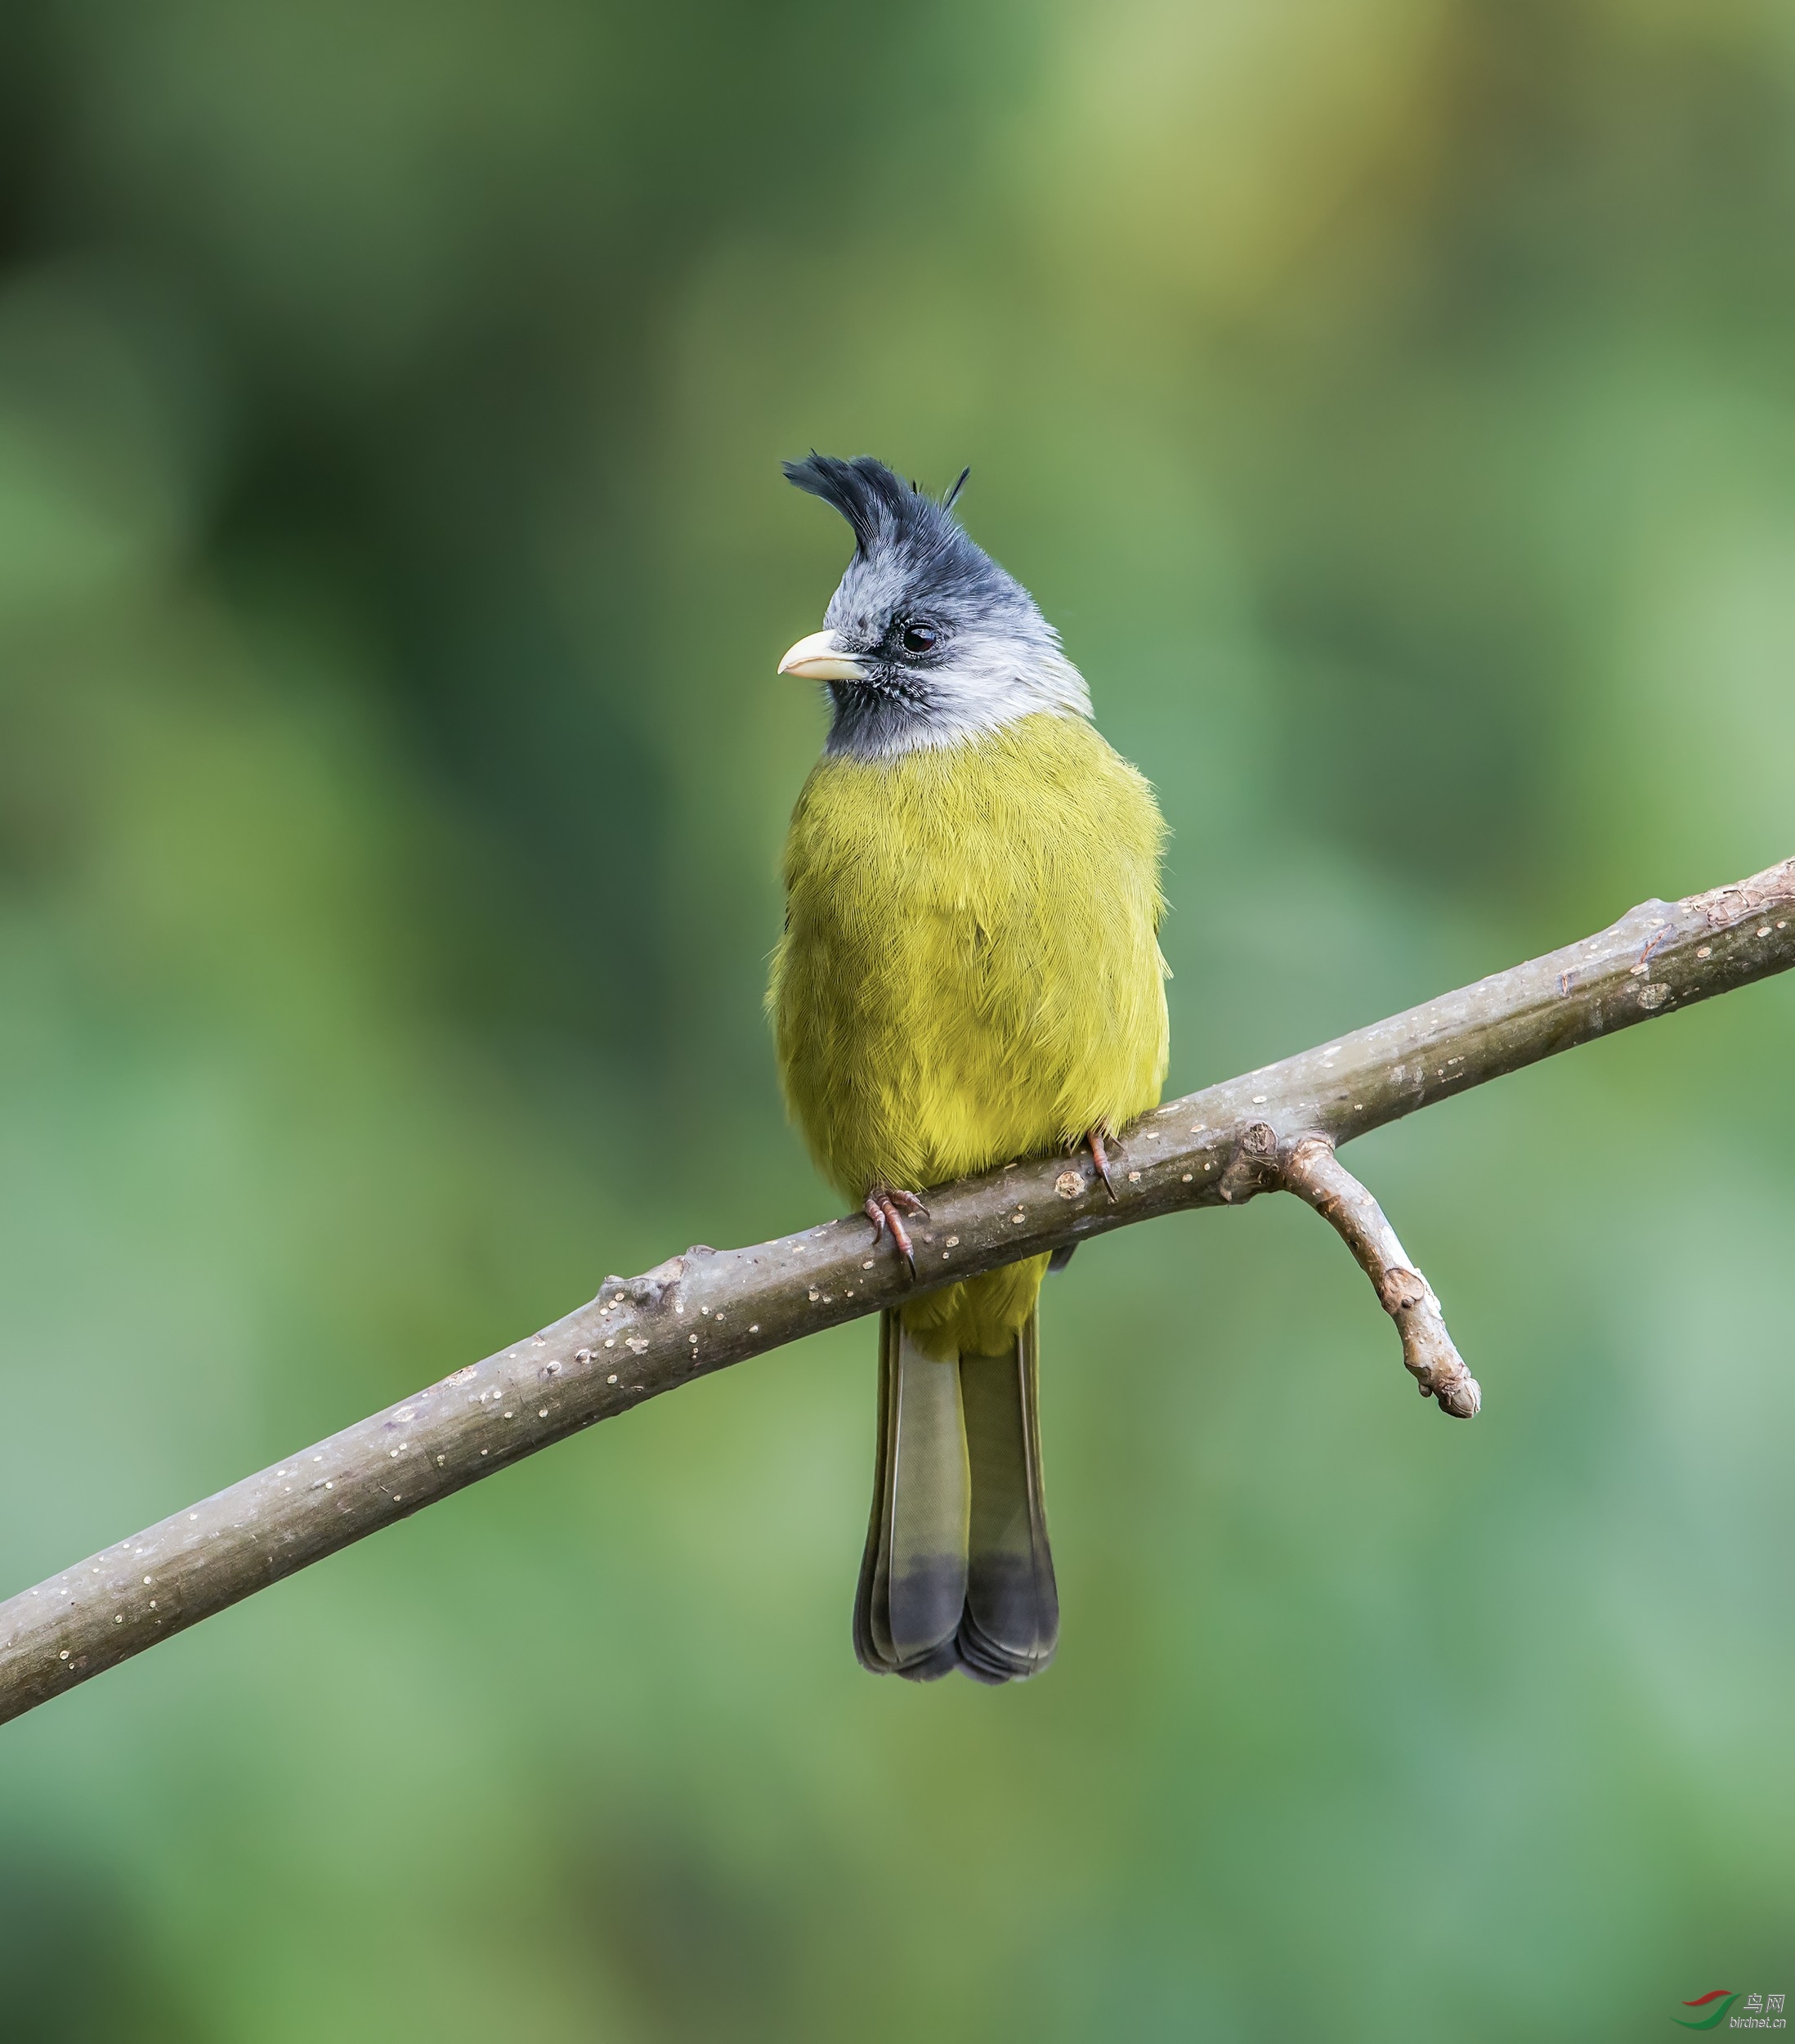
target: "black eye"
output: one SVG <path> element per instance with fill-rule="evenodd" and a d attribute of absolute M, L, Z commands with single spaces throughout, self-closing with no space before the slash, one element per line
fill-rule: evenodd
<path fill-rule="evenodd" d="M 901 632 L 902 643 L 906 652 L 920 654 L 930 651 L 937 643 L 938 634 L 933 629 L 925 625 L 913 622 L 906 625 Z"/>

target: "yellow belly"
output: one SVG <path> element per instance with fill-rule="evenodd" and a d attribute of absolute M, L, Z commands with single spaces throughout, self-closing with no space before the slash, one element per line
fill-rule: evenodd
<path fill-rule="evenodd" d="M 1039 715 L 968 743 L 873 763 L 826 757 L 811 774 L 794 814 L 785 858 L 787 926 L 774 960 L 769 996 L 786 1100 L 821 1170 L 856 1203 L 875 1184 L 921 1189 L 1078 1139 L 1094 1125 L 1116 1127 L 1157 1102 L 1166 1067 L 1167 1023 L 1157 931 L 1162 824 L 1147 783 L 1082 719 Z M 918 1302 L 905 1319 L 973 1352 L 995 1352 L 1032 1307 L 1038 1260 Z"/>

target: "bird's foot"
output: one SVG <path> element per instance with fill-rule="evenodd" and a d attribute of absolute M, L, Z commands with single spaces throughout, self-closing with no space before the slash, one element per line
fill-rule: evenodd
<path fill-rule="evenodd" d="M 1112 1177 L 1105 1145 L 1104 1133 L 1100 1125 L 1091 1127 L 1084 1139 L 1112 1204 L 1117 1203 L 1117 1196 Z"/>
<path fill-rule="evenodd" d="M 902 1189 L 879 1186 L 870 1190 L 862 1208 L 873 1226 L 875 1245 L 888 1230 L 893 1244 L 904 1261 L 913 1280 L 916 1274 L 913 1244 L 904 1225 L 904 1216 L 929 1217 L 927 1208 L 915 1194 Z"/>

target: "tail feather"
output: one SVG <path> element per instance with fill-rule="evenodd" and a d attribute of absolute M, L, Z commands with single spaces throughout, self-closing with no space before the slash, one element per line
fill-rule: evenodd
<path fill-rule="evenodd" d="M 961 1658 L 968 1673 L 990 1682 L 1024 1678 L 1047 1665 L 1056 1647 L 1059 1611 L 1042 1494 L 1038 1424 L 1038 1319 L 1031 1314 L 1009 1357 L 963 1356 L 960 1365 L 974 1487 L 966 1608 L 959 1631 Z"/>
<path fill-rule="evenodd" d="M 976 1679 L 993 1683 L 1025 1677 L 1048 1664 L 1057 1641 L 1058 1607 L 1042 1499 L 1038 1428 L 1036 1322 L 1032 1314 L 1008 1356 L 938 1360 L 920 1353 L 893 1312 L 881 1320 L 879 1437 L 872 1511 L 854 1612 L 856 1655 L 870 1670 L 932 1680 L 959 1665 Z"/>
<path fill-rule="evenodd" d="M 878 1388 L 878 1410 L 874 1488 L 867 1537 L 862 1562 L 854 1607 L 853 1636 L 856 1656 L 862 1666 L 874 1673 L 889 1672 L 893 1666 L 888 1618 L 889 1563 L 883 1570 L 880 1563 L 887 1553 L 886 1530 L 889 1522 L 889 1472 L 892 1401 L 896 1369 L 897 1317 L 889 1312 L 880 1317 Z M 875 1601 L 879 1610 L 879 1629 L 875 1637 L 874 1619 Z"/>
<path fill-rule="evenodd" d="M 897 1315 L 886 1314 L 881 1322 L 880 1449 L 874 1511 L 862 1578 L 864 1617 L 857 1603 L 856 1638 L 865 1665 L 925 1680 L 950 1672 L 956 1662 L 953 1643 L 966 1594 L 970 1485 L 959 1369 L 954 1360 L 940 1360 L 922 1355 L 905 1334 Z"/>

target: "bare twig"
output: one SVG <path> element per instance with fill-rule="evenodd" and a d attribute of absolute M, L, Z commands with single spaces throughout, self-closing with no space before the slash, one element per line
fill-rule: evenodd
<path fill-rule="evenodd" d="M 1371 1280 L 1381 1303 L 1398 1324 L 1405 1365 L 1415 1376 L 1423 1396 L 1436 1398 L 1442 1411 L 1460 1418 L 1475 1417 L 1482 1402 L 1479 1387 L 1462 1362 L 1444 1325 L 1439 1300 L 1422 1275 L 1414 1268 L 1373 1195 L 1339 1162 L 1328 1135 L 1306 1132 L 1282 1140 L 1267 1122 L 1254 1120 L 1240 1131 L 1215 1187 L 1219 1199 L 1238 1205 L 1263 1193 L 1282 1190 L 1300 1196 L 1331 1223 Z"/>
<path fill-rule="evenodd" d="M 1423 1396 L 1435 1398 L 1442 1411 L 1460 1418 L 1475 1417 L 1482 1403 L 1479 1387 L 1466 1367 L 1445 1326 L 1438 1298 L 1407 1255 L 1373 1195 L 1341 1164 L 1327 1136 L 1310 1134 L 1281 1148 L 1281 1187 L 1305 1200 L 1334 1227 L 1372 1281 L 1381 1305 L 1395 1321 L 1401 1339 L 1403 1358 Z"/>
<path fill-rule="evenodd" d="M 688 1251 L 638 1279 L 608 1279 L 596 1299 L 544 1329 L 0 1604 L 0 1721 L 15 1716 L 204 1617 L 509 1464 L 677 1386 L 821 1329 L 877 1311 L 908 1295 L 908 1275 L 859 1215 L 745 1249 Z M 1676 903 L 1650 901 L 1599 935 L 1282 1061 L 1162 1106 L 1109 1141 L 1112 1203 L 1094 1168 L 1067 1156 L 1028 1161 L 929 1195 L 930 1221 L 914 1235 L 920 1283 L 946 1282 L 1159 1215 L 1224 1202 L 1264 1187 L 1227 1174 L 1251 1126 L 1272 1132 L 1271 1169 L 1280 1175 L 1279 1146 L 1314 1136 L 1334 1145 L 1578 1044 L 1795 966 L 1795 859 L 1749 880 Z M 1384 1245 L 1390 1268 L 1411 1268 L 1391 1236 Z M 1419 1351 L 1439 1381 L 1439 1360 Z"/>

